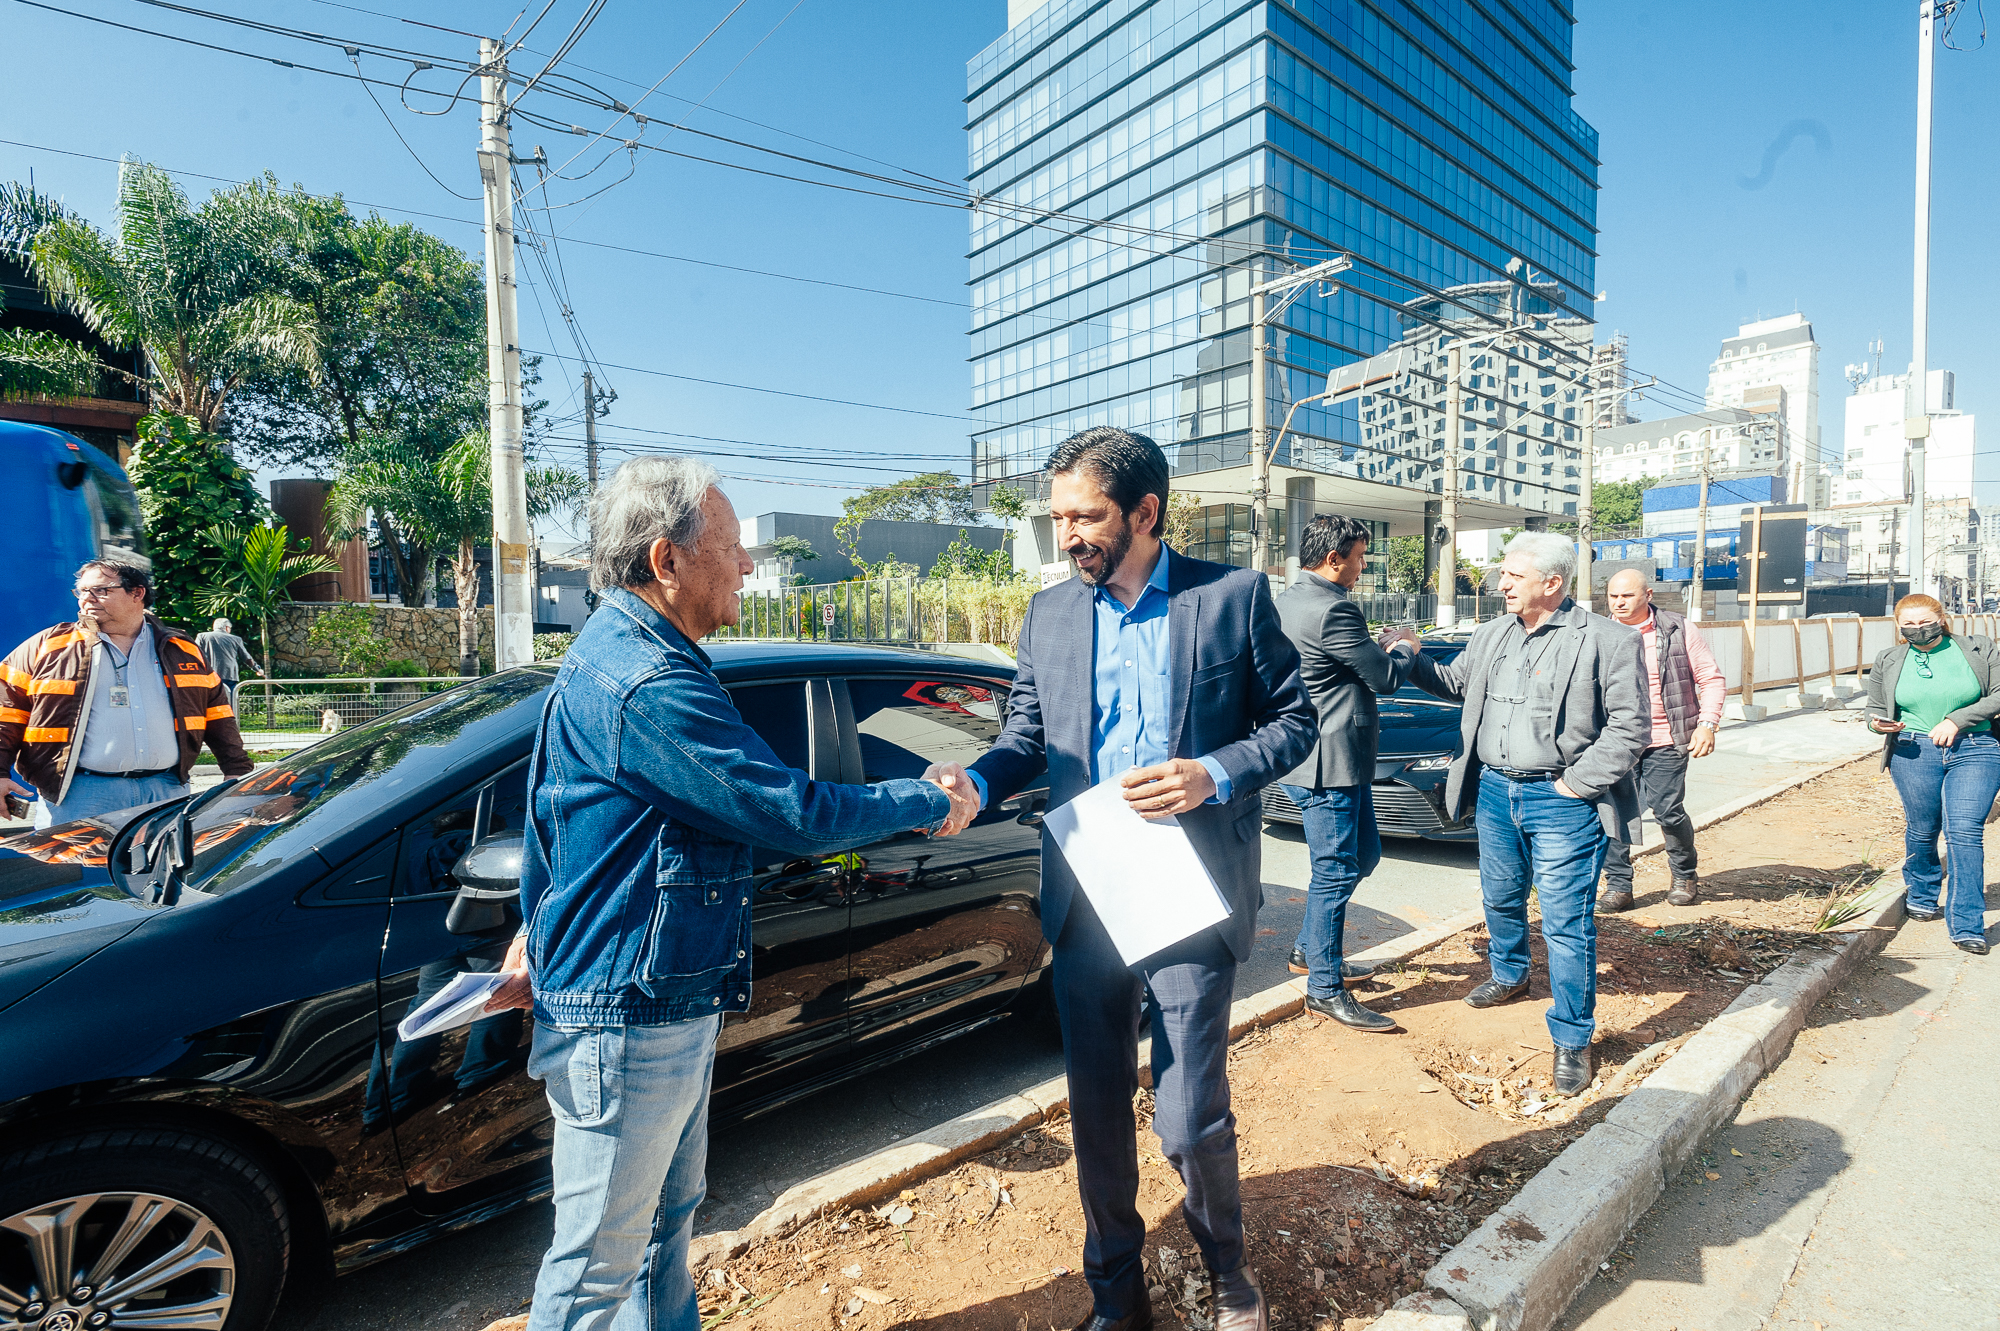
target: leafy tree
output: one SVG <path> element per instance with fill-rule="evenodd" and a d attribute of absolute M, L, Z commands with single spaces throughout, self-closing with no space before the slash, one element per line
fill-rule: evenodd
<path fill-rule="evenodd" d="M 315 616 L 306 634 L 309 643 L 335 657 L 337 671 L 364 676 L 377 675 L 388 657 L 389 645 L 377 629 L 375 613 L 371 607 L 348 603 Z"/>
<path fill-rule="evenodd" d="M 147 164 L 127 162 L 120 169 L 117 237 L 109 237 L 85 220 L 60 211 L 42 221 L 27 248 L 34 275 L 51 296 L 114 346 L 142 346 L 151 370 L 143 382 L 160 410 L 193 418 L 200 435 L 213 435 L 234 391 L 266 363 L 293 364 L 311 373 L 318 364 L 318 342 L 310 310 L 283 289 L 283 275 L 295 264 L 299 232 L 293 210 L 273 178 L 219 192 L 197 208 L 166 173 Z"/>
<path fill-rule="evenodd" d="M 1170 490 L 1166 508 L 1165 522 L 1162 538 L 1173 550 L 1185 554 L 1205 536 L 1205 507 L 1195 495 L 1184 492 Z"/>
<path fill-rule="evenodd" d="M 1027 507 L 1026 495 L 1018 488 L 1006 486 L 997 486 L 990 492 L 989 509 L 1002 519 L 1005 526 L 1011 531 L 1013 524 L 1026 517 Z"/>
<path fill-rule="evenodd" d="M 317 374 L 295 364 L 267 364 L 243 384 L 235 434 L 260 456 L 287 464 L 331 468 L 366 434 L 414 443 L 437 456 L 480 427 L 486 415 L 486 336 L 482 270 L 468 255 L 411 225 L 354 217 L 339 199 L 289 198 L 301 236 L 301 260 L 287 270 L 287 290 L 311 315 L 319 343 Z"/>
<path fill-rule="evenodd" d="M 1659 484 L 1659 479 L 1645 475 L 1633 481 L 1595 484 L 1592 490 L 1593 525 L 1599 529 L 1640 525 L 1643 517 L 1642 500 L 1644 491 Z"/>
<path fill-rule="evenodd" d="M 0 393 L 45 396 L 86 396 L 97 392 L 99 367 L 94 356 L 83 346 L 54 334 L 23 329 L 0 330 Z M 66 213 L 58 203 L 16 182 L 0 182 L 0 250 L 23 255 L 43 228 Z M 0 298 L 0 311 L 5 309 L 5 298 Z"/>
<path fill-rule="evenodd" d="M 928 574 L 932 577 L 958 577 L 1000 582 L 1012 580 L 1015 576 L 1011 554 L 1006 549 L 986 550 L 965 540 L 965 531 L 961 528 L 957 536 L 937 560 Z"/>
<path fill-rule="evenodd" d="M 461 670 L 477 664 L 478 545 L 493 539 L 490 454 L 485 435 L 468 435 L 440 457 L 428 457 L 415 443 L 364 437 L 360 447 L 349 452 L 326 503 L 330 521 L 357 530 L 370 510 L 388 514 L 406 532 L 432 550 L 450 550 L 460 624 Z M 588 483 L 575 472 L 560 467 L 530 466 L 526 472 L 528 515 L 531 520 L 576 507 L 587 499 Z"/>
<path fill-rule="evenodd" d="M 272 672 L 271 616 L 291 599 L 290 584 L 300 578 L 338 572 L 339 561 L 324 555 L 291 552 L 289 529 L 282 523 L 275 526 L 224 527 L 213 534 L 223 556 L 219 577 L 195 596 L 202 615 L 256 620 L 259 624 L 266 676 Z"/>
<path fill-rule="evenodd" d="M 1424 535 L 1391 538 L 1387 544 L 1387 590 L 1398 593 L 1414 593 L 1428 590 L 1425 563 Z"/>
<path fill-rule="evenodd" d="M 774 539 L 771 545 L 772 552 L 777 557 L 790 560 L 795 563 L 816 561 L 821 557 L 807 538 L 791 535 L 783 535 Z M 796 571 L 792 576 L 793 585 L 807 585 L 810 581 L 810 575 Z"/>
<path fill-rule="evenodd" d="M 261 525 L 268 510 L 250 475 L 213 436 L 202 433 L 196 422 L 187 416 L 155 412 L 138 421 L 135 431 L 137 442 L 126 469 L 139 495 L 154 565 L 157 613 L 168 623 L 195 623 L 200 592 L 217 584 L 225 574 L 226 553 L 214 540 L 217 532 Z"/>
<path fill-rule="evenodd" d="M 941 471 L 917 475 L 885 486 L 874 487 L 842 501 L 843 515 L 835 524 L 836 539 L 849 559 L 859 567 L 868 568 L 857 549 L 861 525 L 868 520 L 899 520 L 970 524 L 978 521 L 970 487 L 961 483 L 953 472 Z"/>

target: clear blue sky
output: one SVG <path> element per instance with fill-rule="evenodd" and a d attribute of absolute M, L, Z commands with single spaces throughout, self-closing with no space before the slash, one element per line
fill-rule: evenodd
<path fill-rule="evenodd" d="M 1699 393 L 1720 340 L 1742 320 L 1803 309 L 1821 342 L 1824 435 L 1838 439 L 1843 366 L 1880 332 L 1892 367 L 1908 360 L 1915 6 L 1841 1 L 1758 8 L 1696 0 L 1655 8 L 1584 0 L 1576 39 L 1578 107 L 1602 132 L 1600 322 L 1630 335 L 1634 367 Z M 633 176 L 596 200 L 551 213 L 562 236 L 910 294 L 906 300 L 568 244 L 561 251 L 577 320 L 603 362 L 905 409 L 881 411 L 611 370 L 618 398 L 604 438 L 639 446 L 639 427 L 747 442 L 713 445 L 730 487 L 739 511 L 837 511 L 843 485 L 873 484 L 929 466 L 966 467 L 963 215 L 773 180 L 644 153 Z M 476 221 L 479 204 L 452 198 L 413 161 L 358 84 L 167 43 L 1 0 L 0 23 L 16 56 L 0 94 L 0 137 L 110 158 L 129 153 L 172 169 L 239 179 L 261 171 L 404 218 L 408 209 Z M 872 169 L 961 177 L 963 63 L 1004 27 L 1003 0 L 750 0 L 641 109 L 692 126 Z M 1958 370 L 1961 407 L 2000 409 L 1985 368 L 1995 360 L 1991 250 L 1995 192 L 1982 125 L 1996 121 L 1996 50 L 1939 56 L 1933 365 Z M 571 56 L 581 73 L 628 103 L 687 54 L 735 0 L 667 7 L 612 0 Z M 271 22 L 466 58 L 472 41 L 317 0 L 214 4 Z M 343 54 L 120 0 L 57 0 L 116 21 L 336 69 Z M 111 220 L 114 165 L 0 143 L 0 178 L 27 178 L 104 224 Z M 467 103 L 436 119 L 405 113 L 385 102 L 415 152 L 456 191 L 476 193 L 475 118 Z M 566 353 L 571 346 L 539 271 L 525 261 L 521 308 L 526 345 Z M 407 2 L 397 12 L 465 30 L 505 28 L 512 6 Z M 575 412 L 575 367 L 546 360 L 544 390 L 559 415 Z M 559 0 L 529 44 L 549 52 L 585 6 Z M 655 125 L 646 139 L 703 155 L 747 155 Z M 622 153 L 589 181 L 557 183 L 552 202 L 573 200 L 624 173 Z M 544 143 L 559 162 L 578 139 L 521 125 L 517 152 Z M 596 128 L 606 117 L 576 104 L 540 98 L 543 113 Z M 477 227 L 415 216 L 448 240 L 475 249 Z M 370 74 L 399 80 L 408 67 L 365 59 Z M 1978 16 L 1968 12 L 1959 32 L 1970 44 Z M 823 449 L 855 456 L 796 462 Z"/>

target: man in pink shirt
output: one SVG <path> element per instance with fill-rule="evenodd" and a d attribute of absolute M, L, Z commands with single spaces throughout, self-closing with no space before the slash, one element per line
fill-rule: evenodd
<path fill-rule="evenodd" d="M 1653 728 L 1648 747 L 1642 752 L 1636 773 L 1642 802 L 1652 809 L 1662 831 L 1673 880 L 1668 903 L 1681 906 L 1692 905 L 1699 899 L 1695 830 L 1683 806 L 1688 759 L 1712 754 L 1726 690 L 1723 674 L 1699 631 L 1680 614 L 1654 608 L 1648 577 L 1636 569 L 1617 572 L 1607 583 L 1607 601 L 1613 618 L 1640 633 L 1643 642 Z M 1614 913 L 1631 909 L 1633 874 L 1628 847 L 1613 840 L 1605 858 L 1597 912 Z"/>

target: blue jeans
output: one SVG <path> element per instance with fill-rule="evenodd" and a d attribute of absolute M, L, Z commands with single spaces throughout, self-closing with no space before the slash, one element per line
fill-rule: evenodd
<path fill-rule="evenodd" d="M 529 1072 L 545 1083 L 556 1126 L 553 1149 L 554 1235 L 537 1277 L 528 1328 L 534 1331 L 697 1331 L 700 1321 L 687 1255 L 695 1211 L 705 1196 L 708 1109 L 714 1053 L 721 1015 L 648 1026 L 559 1027 L 536 1022 Z"/>
<path fill-rule="evenodd" d="M 1946 879 L 1938 839 L 1943 836 L 1950 868 L 1950 887 L 1943 895 L 1949 937 L 1955 942 L 1984 939 L 1984 821 L 2000 788 L 2000 741 L 1990 734 L 1962 734 L 1951 748 L 1942 750 L 1924 734 L 1899 736 L 1888 769 L 1904 805 L 1906 820 L 1906 857 L 1903 869 L 1908 909 L 1937 910 Z"/>
<path fill-rule="evenodd" d="M 1311 790 L 1285 784 L 1284 791 L 1301 810 L 1312 866 L 1305 917 L 1296 943 L 1308 964 L 1307 995 L 1327 1000 L 1340 990 L 1346 908 L 1359 883 L 1380 864 L 1381 844 L 1373 807 L 1371 785 L 1362 784 Z"/>
<path fill-rule="evenodd" d="M 73 778 L 63 801 L 59 804 L 43 797 L 33 807 L 33 824 L 36 829 L 45 829 L 59 824 L 180 797 L 190 790 L 172 774 L 139 778 L 105 778 L 78 773 Z"/>
<path fill-rule="evenodd" d="M 1555 1046 L 1576 1051 L 1588 1047 L 1594 1028 L 1596 931 L 1593 899 L 1609 842 L 1592 802 L 1559 794 L 1553 781 L 1514 782 L 1490 770 L 1482 770 L 1476 814 L 1483 905 L 1490 941 L 1491 978 L 1507 986 L 1524 982 L 1529 975 L 1528 892 L 1533 885 L 1541 914 L 1553 1002 L 1546 1019 Z"/>

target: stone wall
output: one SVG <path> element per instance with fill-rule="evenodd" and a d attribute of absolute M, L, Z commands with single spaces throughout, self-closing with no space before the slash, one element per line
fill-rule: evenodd
<path fill-rule="evenodd" d="M 428 676 L 456 676 L 459 668 L 459 637 L 458 610 L 376 605 L 370 607 L 377 634 L 389 642 L 388 660 L 415 660 Z M 272 618 L 272 649 L 279 672 L 299 677 L 321 677 L 337 672 L 339 664 L 308 640 L 307 633 L 317 616 L 347 607 L 338 604 L 292 603 Z M 494 650 L 492 609 L 488 607 L 478 610 L 480 656 L 489 669 Z M 237 630 L 256 652 L 260 650 L 254 628 L 246 625 Z"/>

